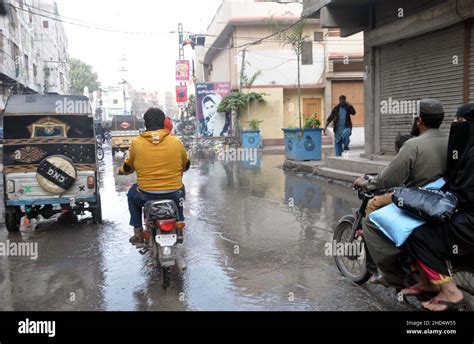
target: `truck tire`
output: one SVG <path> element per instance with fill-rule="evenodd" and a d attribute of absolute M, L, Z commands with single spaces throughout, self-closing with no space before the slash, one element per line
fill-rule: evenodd
<path fill-rule="evenodd" d="M 11 211 L 5 211 L 5 224 L 8 232 L 11 233 L 16 233 L 20 231 L 21 221 L 21 217 L 20 212 L 18 208 L 15 208 L 14 211 L 10 210 Z"/>
<path fill-rule="evenodd" d="M 39 164 L 36 175 L 38 183 L 45 191 L 57 195 L 63 194 L 71 188 L 75 182 L 77 177 L 77 172 L 73 162 L 68 158 L 62 155 L 57 155 L 53 156 L 50 156 L 46 158 Z"/>
<path fill-rule="evenodd" d="M 93 222 L 94 225 L 102 225 L 103 223 L 102 213 L 101 200 L 100 193 L 97 193 L 97 201 L 92 206 L 92 210 L 91 210 Z"/>

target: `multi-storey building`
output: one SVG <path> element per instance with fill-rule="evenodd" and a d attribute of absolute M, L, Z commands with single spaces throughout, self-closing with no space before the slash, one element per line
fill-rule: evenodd
<path fill-rule="evenodd" d="M 68 43 L 67 38 L 55 0 L 5 0 L 8 11 L 8 15 L 0 18 L 0 104 L 1 108 L 10 94 L 19 93 L 50 93 L 67 94 L 69 90 Z"/>

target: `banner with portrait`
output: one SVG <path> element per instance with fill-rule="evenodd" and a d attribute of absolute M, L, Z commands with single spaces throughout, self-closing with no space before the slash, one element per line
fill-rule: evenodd
<path fill-rule="evenodd" d="M 229 94 L 231 90 L 231 85 L 227 82 L 219 82 L 217 83 L 200 83 L 196 84 L 196 118 L 198 129 L 198 135 L 201 137 L 226 137 L 231 133 L 232 127 L 232 116 L 229 112 L 228 114 L 216 112 L 223 98 Z"/>
<path fill-rule="evenodd" d="M 185 82 L 190 81 L 190 62 L 186 60 L 180 60 L 176 61 L 176 81 L 179 82 Z"/>

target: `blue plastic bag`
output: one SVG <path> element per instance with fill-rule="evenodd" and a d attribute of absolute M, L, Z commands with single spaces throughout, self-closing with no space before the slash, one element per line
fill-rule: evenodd
<path fill-rule="evenodd" d="M 413 232 L 415 230 L 425 224 L 427 221 L 420 220 L 412 216 L 408 213 L 400 209 L 393 203 L 375 211 L 369 215 L 369 219 L 376 225 L 381 232 L 391 240 L 392 240 L 397 247 L 401 247 Z M 441 189 L 445 184 L 445 180 L 442 178 L 432 183 L 428 184 L 425 188 L 430 189 Z"/>

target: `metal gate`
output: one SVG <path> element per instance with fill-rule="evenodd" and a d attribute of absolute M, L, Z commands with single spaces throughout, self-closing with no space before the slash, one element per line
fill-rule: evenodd
<path fill-rule="evenodd" d="M 447 116 L 442 129 L 448 133 L 453 118 L 457 108 L 463 104 L 464 39 L 465 37 L 464 22 L 444 29 L 401 41 L 388 44 L 380 47 L 380 101 L 415 101 L 425 98 L 436 98 L 443 102 Z M 381 111 L 380 124 L 380 150 L 385 153 L 394 153 L 394 141 L 397 133 L 409 133 L 413 122 L 413 112 L 401 111 Z"/>

